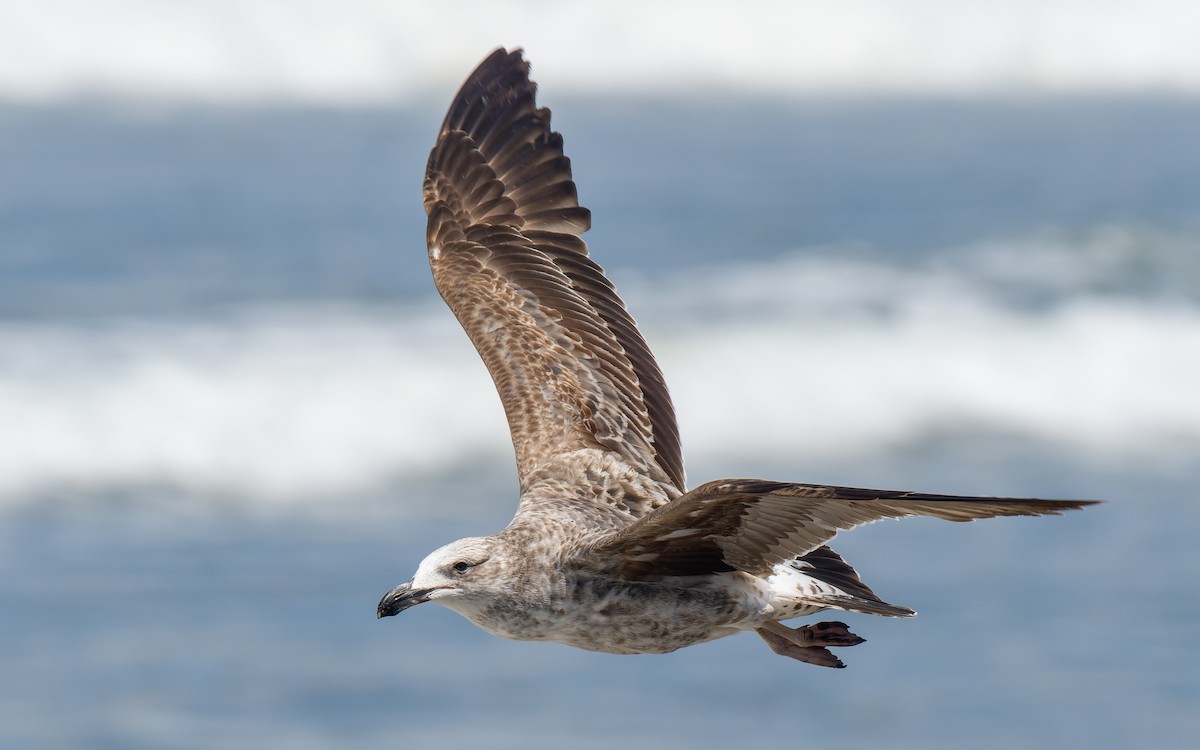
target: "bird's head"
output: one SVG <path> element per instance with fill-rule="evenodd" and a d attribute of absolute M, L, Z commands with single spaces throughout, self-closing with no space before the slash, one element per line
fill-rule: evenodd
<path fill-rule="evenodd" d="M 377 609 L 377 617 L 393 616 L 412 606 L 428 601 L 434 601 L 465 614 L 490 600 L 494 594 L 492 585 L 499 565 L 495 541 L 487 537 L 468 537 L 448 544 L 429 554 L 419 565 L 415 574 L 411 580 L 396 587 L 382 598 Z"/>

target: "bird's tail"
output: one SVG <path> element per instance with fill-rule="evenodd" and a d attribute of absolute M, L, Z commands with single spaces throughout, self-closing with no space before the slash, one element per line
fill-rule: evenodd
<path fill-rule="evenodd" d="M 909 617 L 917 614 L 912 609 L 886 602 L 877 595 L 861 580 L 856 571 L 828 546 L 823 546 L 792 561 L 790 567 L 804 577 L 815 583 L 802 596 L 804 603 L 827 609 L 835 609 L 889 617 Z"/>

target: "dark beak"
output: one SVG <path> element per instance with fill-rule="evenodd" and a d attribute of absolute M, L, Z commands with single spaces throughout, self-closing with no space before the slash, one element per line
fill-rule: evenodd
<path fill-rule="evenodd" d="M 380 601 L 377 608 L 377 618 L 396 615 L 412 606 L 428 601 L 430 592 L 434 589 L 413 589 L 410 581 L 398 586 L 383 597 Z"/>

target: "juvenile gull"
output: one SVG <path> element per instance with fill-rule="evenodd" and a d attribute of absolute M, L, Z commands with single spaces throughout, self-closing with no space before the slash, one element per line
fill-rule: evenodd
<path fill-rule="evenodd" d="M 429 256 L 436 286 L 478 350 L 498 389 L 510 427 L 520 481 L 520 506 L 511 524 L 494 536 L 460 539 L 427 555 L 411 580 L 383 596 L 377 616 L 390 616 L 428 600 L 450 607 L 490 633 L 513 639 L 560 642 L 596 652 L 661 653 L 752 629 L 777 653 L 816 665 L 844 666 L 827 648 L 862 643 L 841 621 L 791 628 L 781 621 L 832 609 L 895 617 L 912 616 L 914 610 L 882 601 L 827 544 L 837 532 L 880 519 L 919 515 L 959 522 L 998 516 L 1055 514 L 1090 504 L 1086 501 L 953 496 L 742 479 L 717 480 L 687 491 L 678 432 L 664 378 L 628 311 L 579 236 L 590 227 L 590 211 L 580 206 L 560 135 L 550 130 L 550 111 L 535 105 L 535 89 L 521 52 L 498 49 L 480 64 L 455 96 L 428 161 L 424 184 Z"/>

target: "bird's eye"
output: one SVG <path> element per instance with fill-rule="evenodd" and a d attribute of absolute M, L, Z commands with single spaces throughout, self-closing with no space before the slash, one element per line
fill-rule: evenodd
<path fill-rule="evenodd" d="M 471 565 L 464 561 L 460 561 L 455 563 L 452 567 L 454 571 L 461 574 L 465 572 L 470 569 Z"/>

